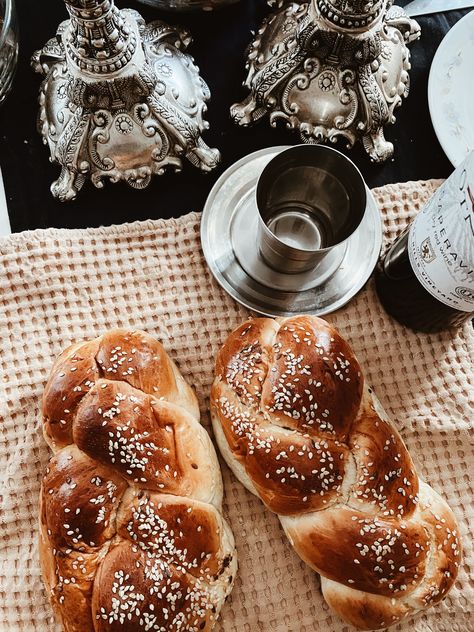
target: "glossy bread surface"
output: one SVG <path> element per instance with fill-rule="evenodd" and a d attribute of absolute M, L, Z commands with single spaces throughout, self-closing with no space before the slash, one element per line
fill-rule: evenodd
<path fill-rule="evenodd" d="M 208 435 L 200 424 L 197 399 L 159 342 L 143 332 L 114 330 L 95 340 L 72 346 L 58 357 L 43 395 L 44 435 L 54 453 L 43 477 L 40 508 L 40 554 L 44 581 L 56 615 L 66 632 L 211 631 L 220 609 L 231 589 L 236 569 L 233 535 L 221 514 L 222 480 L 215 452 Z"/>
<path fill-rule="evenodd" d="M 218 354 L 211 396 L 211 412 L 216 439 L 223 456 L 239 480 L 277 514 L 290 541 L 301 558 L 321 575 L 323 594 L 328 602 L 345 620 L 361 629 L 381 629 L 441 600 L 454 583 L 461 559 L 461 548 L 456 520 L 446 502 L 430 487 L 419 479 L 408 451 L 394 425 L 387 417 L 372 391 L 364 382 L 361 368 L 350 346 L 328 322 L 312 316 L 299 316 L 285 319 L 260 318 L 248 321 L 232 332 Z"/>

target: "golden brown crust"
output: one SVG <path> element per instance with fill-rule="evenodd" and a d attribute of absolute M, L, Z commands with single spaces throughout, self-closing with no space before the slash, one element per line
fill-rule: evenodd
<path fill-rule="evenodd" d="M 411 458 L 400 436 L 382 409 L 371 389 L 365 386 L 359 365 L 349 345 L 330 324 L 316 317 L 297 316 L 274 321 L 266 318 L 248 321 L 232 332 L 218 354 L 215 379 L 211 391 L 211 415 L 218 444 L 226 461 L 243 484 L 277 514 L 296 552 L 322 576 L 323 591 L 329 604 L 347 621 L 362 629 L 380 629 L 442 599 L 453 584 L 459 567 L 461 553 L 455 518 L 446 503 L 428 486 L 419 480 Z"/>
<path fill-rule="evenodd" d="M 214 466 L 214 462 L 206 463 L 203 457 L 209 448 L 209 443 L 194 435 L 193 418 L 182 408 L 144 393 L 126 383 L 100 379 L 84 397 L 77 409 L 73 427 L 73 439 L 81 450 L 106 466 L 112 467 L 130 483 L 141 487 L 178 495 L 200 497 L 201 490 L 210 489 L 218 486 L 219 473 Z"/>
<path fill-rule="evenodd" d="M 276 328 L 275 323 L 272 319 L 263 318 L 246 322 L 235 330 L 229 338 L 225 346 L 218 353 L 216 361 L 216 374 L 233 389 L 242 402 L 251 406 L 260 402 L 263 382 L 267 376 L 269 353 Z"/>
<path fill-rule="evenodd" d="M 43 479 L 40 506 L 40 550 L 43 578 L 57 618 L 66 632 L 110 632 L 114 630 L 211 630 L 235 576 L 236 564 L 233 537 L 221 515 L 222 485 L 217 458 L 208 435 L 199 422 L 199 412 L 195 396 L 159 343 L 143 332 L 115 330 L 96 340 L 76 345 L 65 351 L 54 365 L 43 399 L 45 437 L 55 452 L 49 463 Z"/>
<path fill-rule="evenodd" d="M 205 586 L 201 587 L 194 577 L 182 573 L 171 563 L 164 563 L 161 557 L 149 555 L 137 547 L 130 547 L 128 543 L 122 542 L 114 546 L 98 570 L 92 598 L 92 611 L 96 613 L 95 632 L 141 632 L 145 629 L 166 630 L 170 632 L 185 630 L 210 630 L 212 611 L 209 605 L 209 596 Z"/>
<path fill-rule="evenodd" d="M 228 442 L 235 456 L 245 468 L 261 498 L 272 511 L 281 514 L 290 514 L 315 510 L 337 501 L 341 496 L 342 480 L 349 452 L 348 447 L 334 439 L 314 439 L 308 435 L 277 426 L 267 427 L 259 423 L 259 414 L 254 415 L 242 410 L 229 388 L 216 386 L 211 393 L 213 414 L 218 418 Z"/>
<path fill-rule="evenodd" d="M 219 551 L 221 546 L 222 518 L 217 510 L 207 504 L 168 494 L 159 494 L 142 491 L 137 495 L 130 491 L 122 504 L 123 509 L 117 520 L 117 534 L 137 544 L 140 549 L 152 552 L 155 556 L 166 557 L 180 571 L 210 581 L 214 575 L 218 575 L 220 566 Z M 167 526 L 166 530 L 162 529 L 165 522 Z"/>
<path fill-rule="evenodd" d="M 342 506 L 330 511 L 323 511 L 307 515 L 303 519 L 288 521 L 284 523 L 293 544 L 303 560 L 327 578 L 347 585 L 357 590 L 388 596 L 396 596 L 414 590 L 424 575 L 429 551 L 429 537 L 423 525 L 419 523 L 368 517 L 365 513 L 355 511 L 347 507 Z"/>
<path fill-rule="evenodd" d="M 348 502 L 357 509 L 375 513 L 386 518 L 391 517 L 406 518 L 416 510 L 418 502 L 419 481 L 410 455 L 397 431 L 378 404 L 370 388 L 367 388 L 365 392 L 357 415 L 348 438 L 348 444 L 356 462 L 358 475 Z"/>
<path fill-rule="evenodd" d="M 328 604 L 343 617 L 346 622 L 361 630 L 378 630 L 397 623 L 412 613 L 411 608 L 399 599 L 392 601 L 388 612 L 387 607 L 387 597 L 357 590 L 327 579 L 322 576 L 321 580 L 322 592 Z"/>
<path fill-rule="evenodd" d="M 268 380 L 264 383 L 261 409 L 269 412 L 273 422 L 296 429 L 319 438 L 323 436 L 344 440 L 360 404 L 363 382 L 358 363 L 348 344 L 323 320 L 302 316 L 297 318 L 289 319 L 282 323 L 273 342 L 271 367 Z"/>
<path fill-rule="evenodd" d="M 115 471 L 99 464 L 72 444 L 61 450 L 50 460 L 43 479 L 42 520 L 47 529 L 50 545 L 59 550 L 82 547 L 85 552 L 102 545 L 114 535 L 114 516 L 119 502 L 126 488 L 126 483 Z"/>
<path fill-rule="evenodd" d="M 77 406 L 86 392 L 92 387 L 100 376 L 100 371 L 96 363 L 95 356 L 98 350 L 99 344 L 98 339 L 90 342 L 73 345 L 64 351 L 55 362 L 43 394 L 43 431 L 46 440 L 53 450 L 58 449 L 72 443 L 72 423 Z"/>

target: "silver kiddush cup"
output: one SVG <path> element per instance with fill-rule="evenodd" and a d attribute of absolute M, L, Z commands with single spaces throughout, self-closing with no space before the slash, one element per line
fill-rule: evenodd
<path fill-rule="evenodd" d="M 256 202 L 258 210 L 258 242 L 261 258 L 277 273 L 296 274 L 313 270 L 317 279 L 319 265 L 330 255 L 333 261 L 339 251 L 341 260 L 344 255 L 346 243 L 362 221 L 367 206 L 366 185 L 360 172 L 351 160 L 335 149 L 320 145 L 297 145 L 277 154 L 265 167 L 258 181 L 256 192 Z"/>

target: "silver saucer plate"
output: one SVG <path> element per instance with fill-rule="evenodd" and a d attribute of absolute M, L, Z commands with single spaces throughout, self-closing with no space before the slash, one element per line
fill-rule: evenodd
<path fill-rule="evenodd" d="M 203 211 L 201 223 L 201 243 L 208 266 L 218 282 L 235 300 L 252 310 L 268 316 L 288 316 L 300 313 L 323 315 L 335 311 L 349 301 L 364 285 L 370 276 L 378 260 L 382 242 L 382 224 L 379 210 L 371 192 L 367 188 L 367 208 L 363 219 L 357 230 L 349 239 L 339 266 L 335 269 L 319 270 L 318 280 L 315 286 L 315 270 L 299 275 L 279 275 L 277 279 L 273 270 L 267 275 L 273 279 L 273 288 L 263 283 L 262 264 L 260 259 L 258 280 L 251 275 L 254 259 L 258 257 L 257 234 L 257 215 L 254 192 L 259 175 L 270 160 L 289 146 L 276 146 L 257 151 L 239 160 L 222 174 L 210 192 Z M 299 276 L 301 291 L 289 291 L 281 288 L 290 287 L 295 281 L 295 276 Z"/>

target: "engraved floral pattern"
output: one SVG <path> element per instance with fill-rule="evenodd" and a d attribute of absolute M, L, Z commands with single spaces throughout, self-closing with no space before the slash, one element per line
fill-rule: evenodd
<path fill-rule="evenodd" d="M 59 99 L 64 100 L 67 96 L 67 88 L 65 83 L 61 84 L 60 84 L 57 89 L 57 95 Z"/>
<path fill-rule="evenodd" d="M 385 0 L 351 0 L 316 0 L 312 3 L 278 0 L 270 3 L 278 7 L 277 11 L 265 18 L 248 50 L 247 57 L 248 74 L 245 83 L 250 92 L 242 102 L 231 105 L 231 116 L 239 125 L 246 126 L 267 115 L 272 126 L 282 122 L 290 129 L 298 131 L 302 141 L 307 143 L 334 142 L 342 136 L 350 146 L 359 138 L 373 161 L 382 162 L 393 155 L 393 144 L 385 140 L 383 126 L 395 121 L 394 111 L 408 94 L 409 86 L 410 55 L 407 45 L 420 36 L 420 26 L 399 8 L 393 10 L 392 3 Z M 383 19 L 374 19 L 383 10 Z M 290 32 L 289 25 L 295 23 Z"/>
<path fill-rule="evenodd" d="M 220 156 L 218 151 L 207 146 L 200 135 L 207 127 L 204 116 L 210 93 L 191 57 L 185 51 L 191 40 L 188 32 L 157 20 L 147 25 L 138 12 L 130 9 L 118 9 L 111 0 L 64 0 L 73 18 L 60 24 L 55 38 L 33 54 L 32 65 L 36 71 L 46 76 L 40 90 L 40 130 L 51 151 L 53 160 L 61 165 L 61 174 L 51 187 L 54 196 L 63 201 L 74 199 L 86 180 L 90 179 L 96 187 L 103 188 L 105 179 L 114 182 L 123 180 L 135 188 L 145 188 L 154 174 L 161 175 L 168 169 L 181 170 L 183 156 L 198 168 L 208 172 L 217 165 Z M 140 37 L 141 54 L 132 60 Z M 100 17 L 100 25 L 94 26 L 94 20 Z M 127 72 L 117 73 L 118 69 L 127 67 Z M 80 7 L 80 14 L 73 12 Z"/>
<path fill-rule="evenodd" d="M 336 79 L 333 73 L 328 71 L 325 71 L 319 76 L 318 83 L 319 86 L 322 91 L 327 92 L 333 90 L 336 84 Z"/>
<path fill-rule="evenodd" d="M 169 77 L 172 75 L 172 71 L 171 67 L 167 64 L 163 63 L 158 65 L 157 69 L 158 73 L 159 74 L 164 77 Z"/>
<path fill-rule="evenodd" d="M 115 121 L 115 129 L 122 134 L 127 135 L 131 133 L 133 129 L 134 125 L 132 119 L 127 115 L 119 115 Z"/>

